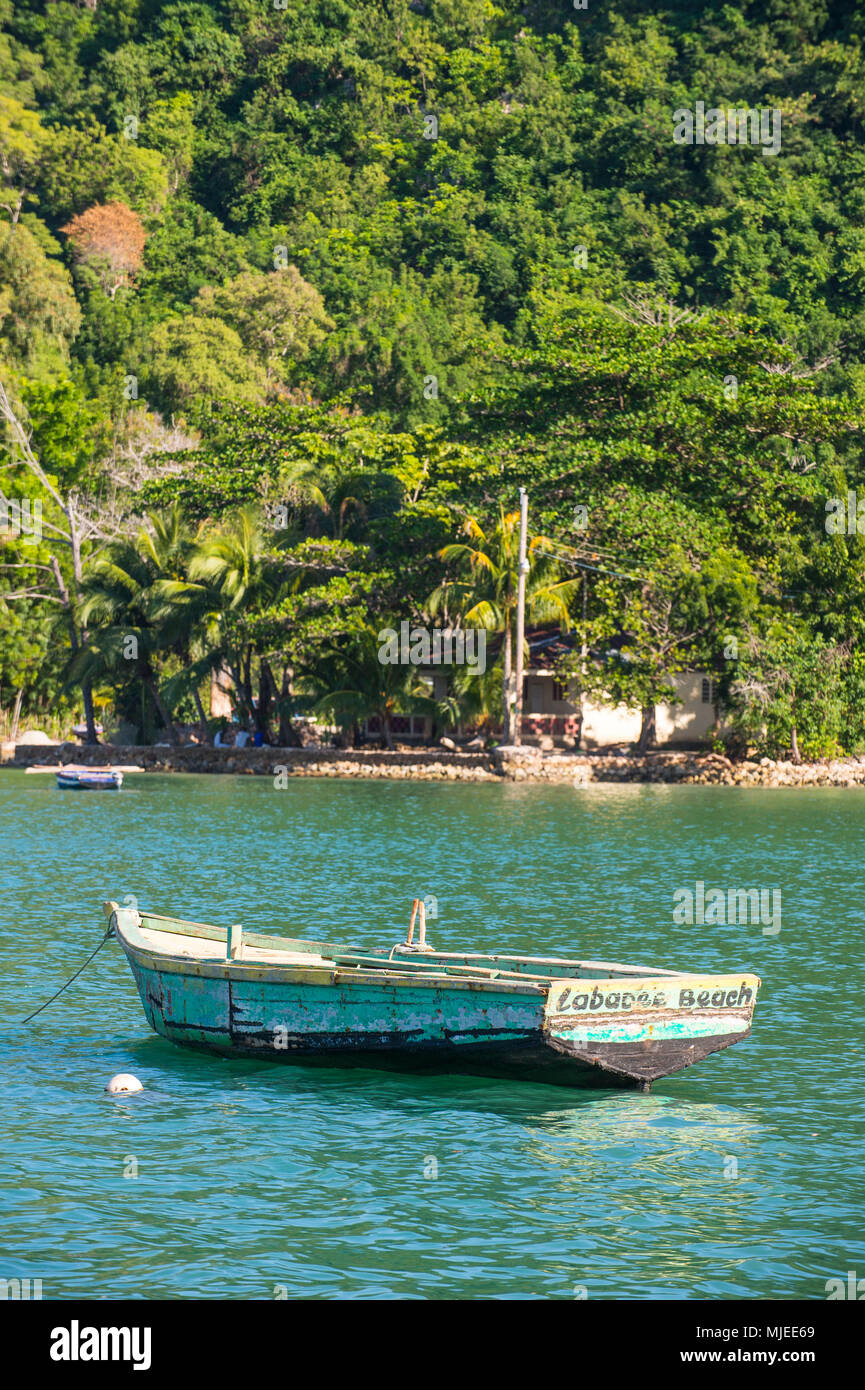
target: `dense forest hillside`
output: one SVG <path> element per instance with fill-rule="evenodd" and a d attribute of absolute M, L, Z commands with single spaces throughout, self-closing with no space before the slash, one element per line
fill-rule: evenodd
<path fill-rule="evenodd" d="M 0 703 L 6 723 L 102 711 L 148 735 L 206 715 L 210 672 L 232 671 L 241 709 L 269 738 L 292 738 L 291 715 L 309 709 L 345 724 L 430 706 L 413 668 L 391 670 L 376 659 L 375 633 L 402 620 L 486 625 L 499 663 L 484 679 L 458 680 L 437 721 L 493 725 L 509 682 L 517 490 L 529 488 L 533 542 L 529 621 L 566 626 L 597 659 L 564 657 L 560 674 L 649 710 L 683 668 L 714 670 L 734 746 L 806 755 L 865 751 L 863 437 L 865 389 L 865 6 L 788 0 L 749 5 L 451 0 L 234 0 L 230 3 L 0 0 L 0 371 L 6 443 L 0 476 L 6 525 L 0 538 Z"/>

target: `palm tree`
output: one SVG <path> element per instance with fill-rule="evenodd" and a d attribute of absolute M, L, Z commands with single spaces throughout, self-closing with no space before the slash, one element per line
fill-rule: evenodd
<path fill-rule="evenodd" d="M 201 700 L 200 683 L 212 664 L 208 661 L 203 672 L 192 659 L 192 649 L 199 644 L 199 632 L 205 616 L 196 605 L 190 604 L 184 596 L 189 568 L 201 541 L 202 525 L 193 532 L 181 507 L 174 505 L 161 514 L 149 514 L 148 529 L 140 535 L 140 544 L 155 573 L 147 598 L 147 609 L 150 620 L 160 630 L 164 647 L 176 655 L 181 664 L 181 671 L 166 682 L 162 695 L 168 708 L 173 709 L 181 695 L 192 694 L 202 735 L 207 736 L 207 716 Z"/>
<path fill-rule="evenodd" d="M 284 662 L 281 683 L 277 683 L 271 664 L 272 652 L 284 644 L 284 632 L 277 612 L 280 603 L 298 589 L 302 581 L 296 567 L 282 562 L 278 538 L 274 549 L 268 549 L 260 511 L 251 505 L 228 516 L 219 527 L 198 538 L 188 562 L 187 577 L 161 581 L 153 588 L 159 615 L 179 654 L 186 654 L 183 668 L 166 684 L 166 695 L 174 698 L 190 689 L 197 698 L 199 685 L 205 677 L 227 669 L 232 679 L 243 716 L 252 720 L 264 738 L 270 740 L 270 718 L 275 708 L 279 715 L 279 742 L 297 741 L 289 720 L 293 704 L 290 666 Z M 254 694 L 257 662 L 258 699 Z"/>
<path fill-rule="evenodd" d="M 321 469 L 317 464 L 293 462 L 281 472 L 280 483 L 292 505 L 298 533 L 317 535 L 329 533 L 335 539 L 342 539 L 351 515 L 362 512 L 361 504 L 352 493 L 351 478 L 337 473 L 332 467 Z"/>
<path fill-rule="evenodd" d="M 379 635 L 374 627 L 364 627 L 356 636 L 351 645 L 345 649 L 329 648 L 318 665 L 303 681 L 314 689 L 328 691 L 313 704 L 313 713 L 323 715 L 343 726 L 354 725 L 365 719 L 378 718 L 381 727 L 383 747 L 393 748 L 392 722 L 395 715 L 416 713 L 434 716 L 440 713 L 440 708 L 414 666 L 381 663 Z"/>
<path fill-rule="evenodd" d="M 73 677 L 94 679 L 132 674 L 145 685 L 171 741 L 177 743 L 177 733 L 159 688 L 158 671 L 160 657 L 178 645 L 178 630 L 165 620 L 160 588 L 182 572 L 193 543 L 180 510 L 176 506 L 163 515 L 150 515 L 135 537 L 114 543 L 85 567 L 81 622 L 90 629 L 87 645 L 74 655 L 69 667 Z"/>
<path fill-rule="evenodd" d="M 281 470 L 278 485 L 289 505 L 292 519 L 285 517 L 285 528 L 299 536 L 327 536 L 336 541 L 350 538 L 363 539 L 363 529 L 367 523 L 396 514 L 403 500 L 403 484 L 387 469 L 331 463 L 292 461 Z"/>
<path fill-rule="evenodd" d="M 475 626 L 503 636 L 502 691 L 504 743 L 509 743 L 513 735 L 512 710 L 516 698 L 513 652 L 519 571 L 519 511 L 506 512 L 502 505 L 495 529 L 487 534 L 477 519 L 469 518 L 462 528 L 470 543 L 451 543 L 438 552 L 438 558 L 447 563 L 455 562 L 468 570 L 467 578 L 444 582 L 430 595 L 428 606 L 431 613 L 447 616 L 452 604 L 464 626 Z M 565 631 L 569 626 L 569 606 L 580 580 L 560 578 L 560 566 L 549 552 L 555 543 L 543 535 L 534 535 L 527 541 L 527 556 L 530 568 L 526 578 L 526 617 L 533 622 L 557 621 Z"/>
<path fill-rule="evenodd" d="M 229 517 L 219 528 L 201 541 L 190 561 L 188 582 L 165 593 L 168 599 L 187 606 L 190 621 L 206 637 L 204 654 L 191 674 L 208 669 L 215 671 L 227 665 L 246 715 L 253 718 L 257 729 L 267 738 L 271 703 L 281 695 L 266 656 L 259 656 L 259 697 L 257 703 L 253 694 L 253 666 L 256 645 L 249 624 L 268 602 L 278 600 L 283 588 L 289 588 L 295 579 L 285 580 L 277 557 L 269 552 L 263 538 L 260 513 L 255 507 L 244 507 Z"/>
<path fill-rule="evenodd" d="M 465 725 L 479 732 L 491 733 L 501 701 L 502 681 L 502 665 L 490 665 L 483 674 L 467 666 L 454 666 L 446 697 L 438 703 L 438 710 L 442 723 L 460 733 Z"/>

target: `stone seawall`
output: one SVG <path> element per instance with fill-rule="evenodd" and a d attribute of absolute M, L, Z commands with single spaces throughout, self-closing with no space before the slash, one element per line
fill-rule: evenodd
<path fill-rule="evenodd" d="M 18 744 L 6 764 L 15 767 L 74 763 L 89 766 L 137 767 L 146 772 L 175 772 L 274 775 L 281 770 L 291 776 L 471 776 L 477 773 L 493 778 L 491 755 L 483 752 L 455 753 L 432 749 L 387 752 L 383 751 L 277 748 L 215 748 L 201 745 L 116 747 L 108 745 L 90 747 L 68 744 L 51 746 Z"/>
<path fill-rule="evenodd" d="M 269 748 L 223 749 L 194 745 L 174 747 L 132 747 L 18 744 L 4 747 L 4 764 L 13 767 L 75 763 L 91 766 L 135 766 L 146 772 L 177 772 L 243 774 L 264 776 L 385 778 L 487 782 L 519 781 L 578 784 L 632 782 L 704 784 L 747 786 L 865 786 L 865 762 L 853 757 L 798 764 L 767 759 L 733 762 L 720 754 L 659 751 L 641 756 L 544 752 L 531 748 L 465 752 L 436 749 L 408 749 L 397 751 Z"/>

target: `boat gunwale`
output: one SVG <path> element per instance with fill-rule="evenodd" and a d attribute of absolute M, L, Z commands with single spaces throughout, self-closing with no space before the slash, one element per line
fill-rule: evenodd
<path fill-rule="evenodd" d="M 160 948 L 143 934 L 149 930 L 220 943 L 227 941 L 227 929 L 118 906 L 114 900 L 103 905 L 125 950 L 148 969 L 196 977 L 315 985 L 330 988 L 346 985 L 380 988 L 408 987 L 544 997 L 566 979 L 622 981 L 644 979 L 700 977 L 708 981 L 721 977 L 703 972 L 672 971 L 607 962 L 576 962 L 557 958 L 488 956 L 480 953 L 438 952 L 404 961 L 349 952 L 328 947 L 328 943 L 249 932 L 244 934 L 244 943 L 252 948 L 320 957 L 308 962 L 196 956 Z M 571 974 L 534 975 L 478 967 L 475 975 L 470 964 L 447 966 L 439 962 L 446 961 L 513 961 L 556 964 Z M 382 963 L 369 968 L 364 962 L 378 958 Z M 604 971 L 596 975 L 577 974 L 581 970 Z"/>
<path fill-rule="evenodd" d="M 393 970 L 369 970 L 335 963 L 307 964 L 303 963 L 193 957 L 160 950 L 145 938 L 138 922 L 127 920 L 133 915 L 146 918 L 150 914 L 140 914 L 134 909 L 115 908 L 111 915 L 114 930 L 125 952 L 147 969 L 203 978 L 290 984 L 304 984 L 332 987 L 348 984 L 378 988 L 405 987 L 482 991 L 492 994 L 514 994 L 539 998 L 547 996 L 552 981 L 524 981 L 483 976 L 466 977 L 447 974 L 419 974 L 402 969 L 395 963 Z M 220 940 L 218 936 L 203 939 Z M 183 933 L 194 937 L 198 933 Z"/>
<path fill-rule="evenodd" d="M 608 979 L 635 977 L 683 976 L 701 972 L 665 969 L 646 965 L 630 965 L 620 962 L 596 961 L 550 956 L 534 956 L 498 953 L 430 951 L 411 954 L 406 961 L 401 942 L 391 948 L 374 948 L 364 952 L 353 951 L 345 945 L 308 939 L 279 936 L 244 930 L 243 941 L 256 948 L 290 952 L 295 950 L 325 956 L 339 965 L 338 956 L 346 964 L 350 961 L 371 961 L 377 959 L 390 964 L 390 956 L 398 950 L 404 963 L 413 967 L 433 967 L 441 961 L 480 967 L 480 962 L 490 962 L 492 969 L 502 969 L 501 963 L 507 962 L 519 965 L 549 965 L 559 967 L 562 973 L 543 972 L 543 978 L 552 983 L 561 978 L 589 978 Z M 153 930 L 219 941 L 225 940 L 227 928 L 151 912 L 138 913 L 146 928 L 152 922 Z M 588 970 L 599 972 L 597 977 L 579 974 Z M 529 977 L 528 972 L 507 972 Z"/>

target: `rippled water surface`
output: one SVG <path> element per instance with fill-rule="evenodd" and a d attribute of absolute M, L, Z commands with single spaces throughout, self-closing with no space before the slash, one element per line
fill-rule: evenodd
<path fill-rule="evenodd" d="M 281 791 L 259 778 L 131 776 L 120 793 L 58 792 L 51 777 L 0 772 L 0 1041 L 0 1278 L 42 1278 L 44 1297 L 502 1297 L 825 1298 L 825 1282 L 865 1263 L 861 1239 L 864 908 L 861 879 L 865 799 L 856 791 L 637 786 L 587 788 L 300 780 Z M 753 970 L 764 978 L 751 1039 L 642 1094 L 225 1060 L 178 1048 L 149 1032 L 125 959 L 110 942 L 76 983 L 29 1026 L 15 1024 L 67 979 L 104 930 L 100 901 L 133 893 L 144 906 L 182 916 L 373 946 L 402 939 L 413 895 L 439 901 L 428 933 L 437 947 L 541 950 L 680 968 Z M 767 936 L 758 925 L 674 925 L 673 892 L 701 880 L 709 887 L 778 888 L 783 898 L 781 931 Z M 120 1071 L 138 1074 L 146 1090 L 132 1098 L 108 1098 L 103 1085 Z"/>

